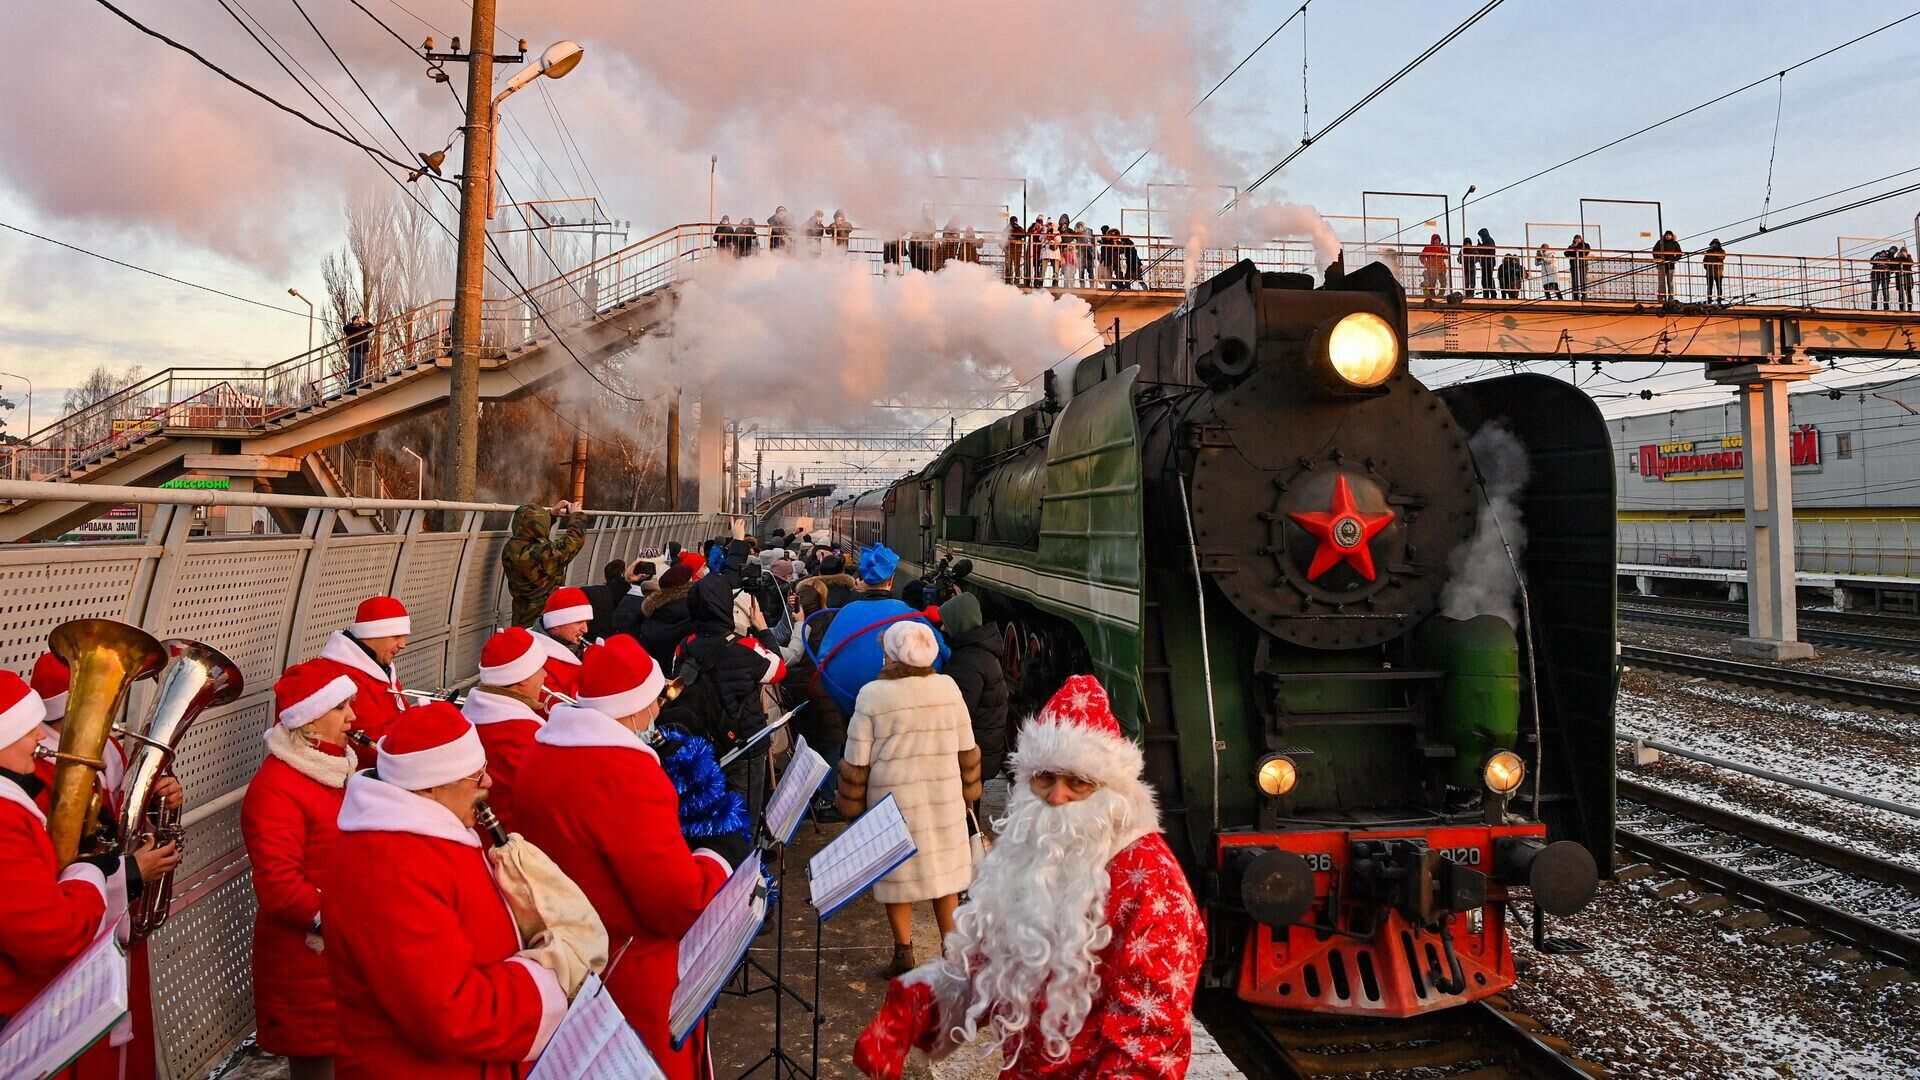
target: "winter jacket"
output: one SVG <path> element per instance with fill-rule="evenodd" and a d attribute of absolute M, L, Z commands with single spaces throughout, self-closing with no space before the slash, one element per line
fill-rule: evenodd
<path fill-rule="evenodd" d="M 361 772 L 349 780 L 339 819 L 340 836 L 322 893 L 325 951 L 339 1012 L 338 1080 L 507 1080 L 524 1075 L 557 1026 L 569 1003 L 555 975 L 537 962 L 516 955 L 523 947 L 509 909 L 493 878 L 478 835 L 437 803 Z"/>
<path fill-rule="evenodd" d="M 536 623 L 548 595 L 565 583 L 568 565 L 584 544 L 584 530 L 589 520 L 586 514 L 576 511 L 566 516 L 560 536 L 551 537 L 552 515 L 548 509 L 528 504 L 516 508 L 511 523 L 511 536 L 502 549 L 501 560 L 507 586 L 512 599 L 513 625 L 531 627 Z"/>
<path fill-rule="evenodd" d="M 795 584 L 795 595 L 799 600 L 803 613 L 810 615 L 822 608 L 840 606 L 829 599 L 833 595 L 843 596 L 860 588 L 860 581 L 851 575 L 843 573 L 805 578 Z"/>
<path fill-rule="evenodd" d="M 1653 246 L 1652 251 L 1653 256 L 1656 261 L 1670 264 L 1675 263 L 1682 257 L 1683 249 L 1677 240 L 1663 237 Z"/>
<path fill-rule="evenodd" d="M 487 795 L 489 805 L 509 833 L 520 832 L 518 808 L 518 773 L 520 765 L 544 722 L 536 708 L 522 699 L 499 690 L 478 687 L 466 696 L 461 712 L 474 726 L 484 748 L 491 785 Z"/>
<path fill-rule="evenodd" d="M 949 636 L 952 653 L 943 670 L 958 686 L 970 717 L 974 739 L 980 750 L 983 776 L 992 778 L 1001 772 L 1007 753 L 1007 722 L 1010 695 L 1003 668 L 1004 640 L 998 623 L 988 622 L 962 633 Z"/>
<path fill-rule="evenodd" d="M 785 677 L 785 665 L 760 637 L 733 632 L 733 590 L 724 575 L 715 574 L 696 582 L 688 599 L 694 634 L 680 643 L 672 662 L 673 675 L 686 683 L 687 689 L 671 708 L 672 721 L 707 739 L 722 756 L 760 729 L 766 718 L 761 706 L 761 688 Z"/>
<path fill-rule="evenodd" d="M 587 640 L 602 639 L 616 632 L 613 628 L 614 613 L 620 600 L 629 592 L 630 584 L 625 580 L 624 571 L 617 577 L 609 574 L 602 583 L 582 587 L 594 612 L 589 625 Z"/>
<path fill-rule="evenodd" d="M 974 741 L 966 707 L 953 680 L 941 674 L 894 676 L 884 675 L 862 687 L 850 717 L 837 794 L 839 811 L 851 818 L 891 795 L 908 825 L 917 853 L 873 886 L 873 895 L 882 903 L 911 903 L 957 894 L 971 883 L 973 873 L 966 807 L 981 796 L 980 752 Z"/>
<path fill-rule="evenodd" d="M 320 946 L 321 892 L 339 836 L 337 821 L 346 783 L 355 761 L 345 748 L 316 745 L 278 724 L 267 731 L 267 756 L 249 785 L 241 807 L 241 826 L 257 903 L 252 932 L 253 990 L 259 1046 L 268 1053 L 283 1056 L 333 1056 L 337 1051 L 338 1019 L 328 967 Z"/>
<path fill-rule="evenodd" d="M 0 1015 L 11 1017 L 28 1004 L 72 960 L 89 946 L 110 921 L 116 920 L 125 908 L 124 881 L 119 873 L 108 879 L 90 862 L 76 862 L 60 871 L 44 818 L 28 789 L 40 786 L 33 777 L 0 773 Z"/>
<path fill-rule="evenodd" d="M 643 614 L 642 620 L 631 630 L 626 630 L 626 620 L 621 620 L 622 632 L 631 633 L 663 668 L 670 668 L 679 643 L 694 632 L 689 600 L 694 586 L 690 584 L 662 590 L 645 598 L 636 605 Z M 623 608 L 637 598 L 630 597 L 623 601 Z"/>
<path fill-rule="evenodd" d="M 356 691 L 352 704 L 355 716 L 352 727 L 374 741 L 384 736 L 408 702 L 400 692 L 402 684 L 391 666 L 382 668 L 359 642 L 344 632 L 336 632 L 325 643 L 318 660 L 331 666 L 337 674 L 345 674 L 355 683 Z M 369 744 L 354 747 L 361 768 L 372 768 L 375 763 L 375 748 Z"/>
<path fill-rule="evenodd" d="M 690 851 L 680 829 L 678 798 L 654 751 L 627 728 L 598 711 L 561 705 L 528 752 L 519 772 L 523 833 L 581 887 L 606 926 L 611 953 L 622 957 L 608 981 L 609 992 L 670 1080 L 692 1080 L 698 1059 L 696 1040 L 673 1052 L 668 1032 L 668 1008 L 678 980 L 678 942 L 731 873 L 727 860 L 709 850 Z"/>

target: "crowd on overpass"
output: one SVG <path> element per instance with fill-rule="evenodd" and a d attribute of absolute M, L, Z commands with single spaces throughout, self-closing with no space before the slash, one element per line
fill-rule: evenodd
<path fill-rule="evenodd" d="M 1146 276 L 1135 239 L 1105 224 L 1097 230 L 1062 213 L 1056 220 L 1037 214 L 1024 226 L 1017 216 L 1009 216 L 1004 230 L 984 235 L 954 218 L 939 227 L 928 209 L 916 227 L 882 239 L 880 253 L 884 273 L 935 272 L 952 263 L 1000 262 L 1005 281 L 1028 288 L 1127 289 L 1142 287 Z M 714 228 L 714 247 L 725 254 L 742 258 L 765 252 L 820 254 L 830 249 L 850 252 L 855 228 L 840 209 L 829 217 L 820 209 L 796 227 L 787 208 L 780 205 L 762 225 L 749 216 L 737 223 L 724 214 Z"/>
<path fill-rule="evenodd" d="M 587 519 L 567 505 L 520 507 L 501 561 L 516 623 L 488 636 L 466 690 L 405 688 L 394 664 L 409 643 L 412 616 L 399 598 L 370 595 L 315 655 L 290 665 L 275 684 L 264 758 L 239 810 L 256 903 L 252 971 L 258 1047 L 289 1059 L 292 1078 L 515 1076 L 542 1053 L 588 976 L 596 973 L 648 1052 L 673 1080 L 711 1074 L 705 1029 L 676 1047 L 668 1029 L 682 937 L 752 852 L 775 846 L 762 817 L 774 770 L 794 767 L 798 735 L 832 764 L 813 809 L 820 818 L 853 817 L 890 800 L 903 814 L 915 853 L 871 886 L 893 932 L 885 1004 L 852 1049 L 854 1064 L 868 1076 L 899 1077 L 910 1049 L 941 1056 L 976 1038 L 1001 1048 L 1014 1075 L 1176 1077 L 1185 1074 L 1205 931 L 1195 899 L 1162 834 L 1140 748 L 1123 735 L 1098 681 L 1074 675 L 1012 734 L 999 628 L 963 580 L 899 580 L 899 557 L 882 545 L 846 551 L 803 534 L 715 538 L 700 550 L 639 551 L 605 565 L 602 581 L 581 589 L 564 585 Z M 118 924 L 128 896 L 179 861 L 179 848 L 146 840 L 129 855 L 83 859 L 61 869 L 48 836 L 56 764 L 70 687 L 86 673 L 47 653 L 27 678 L 0 670 L 0 1021 L 29 1007 L 67 963 Z M 143 946 L 135 945 L 133 1022 L 87 1051 L 74 1076 L 153 1077 L 157 1067 Z M 943 939 L 924 963 L 914 952 L 911 911 L 930 902 Z M 1004 816 L 981 815 L 984 780 L 1006 784 Z M 185 795 L 177 781 L 160 794 L 177 807 Z"/>

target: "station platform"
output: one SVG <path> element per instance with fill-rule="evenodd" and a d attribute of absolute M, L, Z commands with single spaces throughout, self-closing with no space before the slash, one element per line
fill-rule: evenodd
<path fill-rule="evenodd" d="M 1618 577 L 1626 578 L 1722 583 L 1744 585 L 1748 576 L 1746 568 L 1728 568 L 1622 563 L 1617 566 Z M 1797 586 L 1805 588 L 1920 589 L 1920 578 L 1907 576 L 1854 574 L 1799 571 L 1795 574 Z"/>

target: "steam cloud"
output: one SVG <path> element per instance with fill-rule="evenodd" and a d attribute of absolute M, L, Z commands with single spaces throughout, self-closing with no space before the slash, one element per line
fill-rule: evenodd
<path fill-rule="evenodd" d="M 950 264 L 937 274 L 910 273 L 903 277 L 875 277 L 866 261 L 825 255 L 710 261 L 684 283 L 665 332 L 642 339 L 626 365 L 636 383 L 662 389 L 673 382 L 696 391 L 705 384 L 723 394 L 729 413 L 769 418 L 782 425 L 853 427 L 866 417 L 868 403 L 894 396 L 961 398 L 997 381 L 1022 382 L 1068 354 L 1099 345 L 1088 303 L 1076 297 L 1023 292 L 977 264 Z"/>
<path fill-rule="evenodd" d="M 1449 558 L 1449 579 L 1442 595 L 1442 614 L 1462 620 L 1481 614 L 1495 614 L 1518 629 L 1517 597 L 1520 583 L 1513 565 L 1523 557 L 1526 536 L 1517 499 L 1530 477 L 1531 463 L 1525 446 L 1507 427 L 1497 422 L 1486 425 L 1471 438 L 1469 448 L 1484 482 L 1485 498 L 1480 505 L 1474 534 Z"/>

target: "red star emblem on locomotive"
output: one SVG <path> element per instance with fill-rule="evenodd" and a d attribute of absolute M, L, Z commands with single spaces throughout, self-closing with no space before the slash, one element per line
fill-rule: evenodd
<path fill-rule="evenodd" d="M 1349 564 L 1361 576 L 1370 582 L 1377 577 L 1369 542 L 1393 521 L 1395 516 L 1391 510 L 1376 514 L 1363 513 L 1355 504 L 1347 477 L 1338 475 L 1331 505 L 1327 511 L 1290 512 L 1288 516 L 1318 540 L 1318 546 L 1305 576 L 1314 581 L 1341 562 Z"/>

